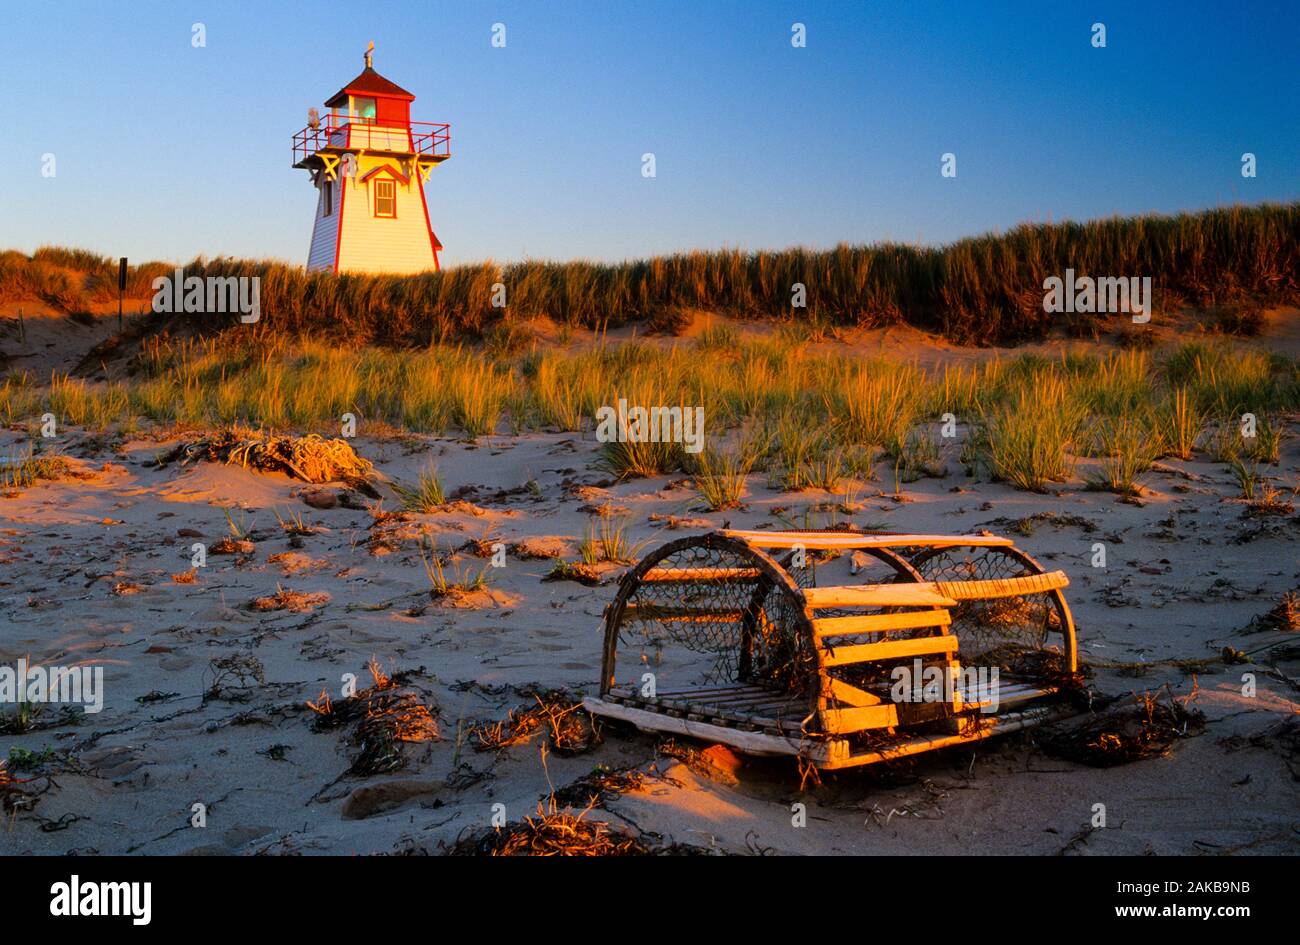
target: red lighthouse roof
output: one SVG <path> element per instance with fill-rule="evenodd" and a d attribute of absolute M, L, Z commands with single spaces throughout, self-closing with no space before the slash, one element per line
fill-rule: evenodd
<path fill-rule="evenodd" d="M 346 104 L 349 95 L 358 96 L 394 98 L 413 101 L 415 96 L 375 71 L 371 66 L 367 64 L 366 69 L 324 103 L 328 108 Z"/>

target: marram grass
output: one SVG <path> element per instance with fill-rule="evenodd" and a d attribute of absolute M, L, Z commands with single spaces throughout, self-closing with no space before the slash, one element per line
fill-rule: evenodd
<path fill-rule="evenodd" d="M 840 353 L 816 353 L 796 339 L 766 339 L 725 346 L 606 344 L 571 352 L 552 349 L 496 358 L 460 347 L 340 349 L 321 343 L 222 338 L 199 342 L 155 340 L 143 346 L 127 378 L 106 382 L 55 374 L 46 384 L 20 372 L 0 382 L 0 419 L 39 435 L 43 414 L 53 414 L 59 428 L 130 432 L 147 423 L 205 429 L 238 426 L 340 435 L 344 415 L 352 414 L 360 434 L 405 431 L 474 438 L 547 430 L 594 440 L 596 409 L 626 400 L 630 405 L 702 408 L 707 458 L 686 454 L 681 443 L 603 442 L 597 460 L 619 479 L 685 471 L 699 474 L 713 506 L 739 502 L 738 471 L 762 472 L 781 489 L 836 488 L 843 479 L 877 477 L 872 467 L 882 453 L 901 481 L 942 473 L 948 459 L 1025 489 L 1042 490 L 1071 476 L 1076 456 L 1114 453 L 1095 431 L 1114 431 L 1138 417 L 1161 453 L 1186 458 L 1198 450 L 1225 463 L 1240 454 L 1275 463 L 1286 414 L 1300 410 L 1300 374 L 1295 361 L 1218 340 L 1191 342 L 1164 354 L 1118 352 L 1102 355 L 1073 352 L 1054 359 L 1030 354 L 932 373 L 907 364 Z M 958 443 L 933 434 L 949 413 L 965 431 Z M 1246 413 L 1255 417 L 1253 438 L 1239 434 Z M 1132 469 L 1116 469 L 1115 484 L 1124 486 Z"/>
<path fill-rule="evenodd" d="M 1152 277 L 1158 307 L 1169 311 L 1185 303 L 1208 309 L 1246 300 L 1261 304 L 1293 303 L 1300 299 L 1300 203 L 1224 207 L 1198 212 L 1018 226 L 1008 232 L 968 238 L 940 247 L 882 244 L 753 252 L 737 250 L 699 251 L 618 263 L 530 261 L 504 265 L 489 262 L 412 276 L 311 273 L 284 263 L 234 259 L 194 260 L 184 266 L 187 276 L 259 276 L 263 327 L 277 333 L 326 339 L 339 346 L 437 344 L 468 336 L 486 336 L 499 354 L 515 353 L 521 321 L 544 315 L 562 324 L 599 328 L 641 321 L 671 323 L 686 312 L 703 311 L 784 319 L 794 337 L 823 338 L 837 325 L 909 324 L 965 342 L 1007 342 L 1043 334 L 1056 316 L 1043 312 L 1044 280 L 1072 268 L 1078 275 Z M 116 262 L 81 250 L 43 247 L 30 256 L 14 251 L 0 252 L 0 302 L 31 299 L 75 312 L 116 298 Z M 173 272 L 173 264 L 152 262 L 129 270 L 130 298 L 149 298 L 153 278 Z M 718 328 L 700 338 L 700 351 L 731 345 L 728 329 Z M 495 284 L 506 286 L 506 309 L 492 307 Z M 805 286 L 806 306 L 793 307 L 795 285 Z"/>

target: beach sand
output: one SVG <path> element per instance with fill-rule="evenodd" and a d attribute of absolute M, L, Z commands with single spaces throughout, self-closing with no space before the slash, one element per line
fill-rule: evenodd
<path fill-rule="evenodd" d="M 543 581 L 554 560 L 522 556 L 516 547 L 573 558 L 595 508 L 626 510 L 633 538 L 655 544 L 712 527 L 782 527 L 775 506 L 794 522 L 810 506 L 841 499 L 821 492 L 780 493 L 752 475 L 745 508 L 709 514 L 680 476 L 615 483 L 592 468 L 595 440 L 569 434 L 486 437 L 475 443 L 423 436 L 353 441 L 386 481 L 409 482 L 433 460 L 455 505 L 380 527 L 347 485 L 313 486 L 282 476 L 211 464 L 158 467 L 154 460 L 170 443 L 142 437 L 107 448 L 102 440 L 69 434 L 64 447 L 87 477 L 40 484 L 0 503 L 0 666 L 25 658 L 59 666 L 84 661 L 105 666 L 103 712 L 66 720 L 48 705 L 28 733 L 0 736 L 0 758 L 19 748 L 46 756 L 15 775 L 35 802 L 6 816 L 0 846 L 6 853 L 432 853 L 490 824 L 495 812 L 517 821 L 550 795 L 602 765 L 647 773 L 639 788 L 605 801 L 584 816 L 670 841 L 735 853 L 1219 854 L 1296 852 L 1300 847 L 1296 746 L 1297 663 L 1212 665 L 1193 677 L 1167 661 L 1213 657 L 1226 645 L 1250 650 L 1240 631 L 1300 583 L 1296 515 L 1248 516 L 1223 465 L 1165 460 L 1145 478 L 1146 492 L 1137 504 L 1082 487 L 1089 460 L 1054 495 L 1036 495 L 965 477 L 953 451 L 947 477 L 908 484 L 896 502 L 892 482 L 865 482 L 844 522 L 911 533 L 1006 533 L 1047 567 L 1067 570 L 1083 660 L 1097 665 L 1090 685 L 1112 695 L 1169 686 L 1207 714 L 1205 733 L 1177 741 L 1170 755 L 1106 769 L 1086 767 L 1046 755 L 1031 731 L 923 757 L 901 769 L 827 773 L 804 793 L 792 762 L 728 758 L 711 768 L 658 753 L 654 736 L 609 726 L 593 750 L 569 758 L 542 751 L 543 737 L 500 751 L 480 751 L 468 731 L 531 702 L 531 689 L 597 691 L 603 611 L 622 569 L 607 569 L 602 586 Z M 367 687 L 372 656 L 432 709 L 440 737 L 402 745 L 402 768 L 365 778 L 346 774 L 358 752 L 351 727 L 318 732 L 308 702 L 327 690 L 338 701 L 346 673 Z M 505 567 L 489 569 L 491 592 L 460 601 L 433 601 L 417 548 L 423 532 L 446 550 L 483 538 L 509 546 Z M 214 555 L 184 584 L 194 542 L 213 544 L 230 531 L 226 508 L 254 542 L 249 554 Z M 218 695 L 208 695 L 220 659 L 255 659 L 263 681 L 224 679 Z M 257 611 L 251 603 L 286 589 L 320 597 L 295 609 Z M 295 538 L 280 527 L 275 514 L 298 514 L 318 531 Z M 1288 438 L 1278 475 L 1294 478 L 1300 452 Z M 1109 549 L 1106 569 L 1090 566 L 1097 540 Z M 489 561 L 465 554 L 455 564 L 476 571 Z M 206 806 L 206 826 L 191 825 L 195 803 Z M 1105 805 L 1106 828 L 1091 827 L 1097 804 Z M 1241 693 L 1247 672 L 1258 681 L 1254 698 Z M 794 826 L 796 802 L 806 805 L 806 826 Z M 669 530 L 667 516 L 692 520 L 691 527 Z M 16 449 L 18 433 L 8 432 L 0 452 Z"/>

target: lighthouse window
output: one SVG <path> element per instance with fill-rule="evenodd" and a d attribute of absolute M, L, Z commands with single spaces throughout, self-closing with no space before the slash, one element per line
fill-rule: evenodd
<path fill-rule="evenodd" d="M 323 183 L 323 215 L 328 216 L 332 215 L 333 207 L 333 182 L 326 179 Z"/>
<path fill-rule="evenodd" d="M 373 122 L 376 116 L 376 100 L 373 98 L 363 98 L 357 97 L 353 99 L 353 112 L 356 117 L 364 121 Z"/>
<path fill-rule="evenodd" d="M 395 181 L 391 180 L 376 179 L 374 183 L 374 216 L 379 217 L 396 217 Z"/>

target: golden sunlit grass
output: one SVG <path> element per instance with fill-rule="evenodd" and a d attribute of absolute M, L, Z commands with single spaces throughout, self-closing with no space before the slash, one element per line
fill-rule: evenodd
<path fill-rule="evenodd" d="M 0 383 L 0 414 L 36 434 L 43 413 L 52 412 L 60 425 L 82 422 L 91 429 L 130 428 L 144 421 L 216 429 L 184 445 L 175 455 L 277 469 L 313 481 L 363 477 L 370 467 L 338 433 L 345 414 L 353 415 L 362 434 L 397 430 L 471 437 L 503 432 L 558 431 L 592 437 L 597 409 L 618 404 L 703 410 L 707 453 L 688 454 L 680 442 L 600 442 L 596 464 L 620 480 L 688 471 L 711 509 L 731 508 L 744 494 L 744 477 L 759 471 L 778 489 L 836 488 L 844 479 L 896 478 L 900 483 L 943 472 L 949 446 L 968 471 L 983 470 L 1022 489 L 1040 490 L 1071 475 L 1075 455 L 1106 452 L 1088 432 L 1138 416 L 1164 452 L 1185 459 L 1200 449 L 1224 464 L 1240 456 L 1268 464 L 1278 461 L 1284 414 L 1300 409 L 1300 364 L 1219 339 L 1188 342 L 1162 355 L 1135 349 L 1102 354 L 1070 352 L 1055 358 L 1029 354 L 929 372 L 914 365 L 813 348 L 787 333 L 756 339 L 714 338 L 702 345 L 599 342 L 577 350 L 533 350 L 494 361 L 483 352 L 437 346 L 413 350 L 331 348 L 319 342 L 225 336 L 200 342 L 154 339 L 142 346 L 131 379 L 109 383 L 57 376 L 44 388 L 22 374 Z M 403 493 L 425 510 L 441 504 L 430 472 Z M 936 437 L 932 423 L 952 414 L 965 431 L 956 441 Z M 318 430 L 326 436 L 281 436 L 261 431 L 275 429 Z M 889 469 L 872 469 L 882 451 Z"/>
<path fill-rule="evenodd" d="M 986 431 L 989 466 L 994 476 L 1025 490 L 1043 492 L 1050 481 L 1063 481 L 1073 469 L 1073 458 L 1070 452 L 1085 416 L 1079 397 L 1070 390 L 1063 379 L 1054 375 L 1039 374 L 1017 389 L 1012 397 L 989 411 L 983 418 Z"/>

